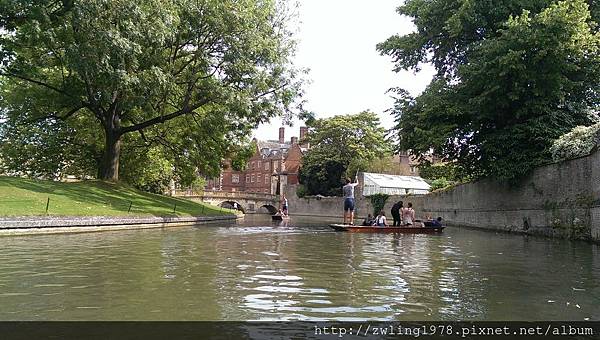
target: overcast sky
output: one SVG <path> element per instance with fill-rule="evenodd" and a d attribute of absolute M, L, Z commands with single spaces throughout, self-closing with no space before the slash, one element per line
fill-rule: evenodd
<path fill-rule="evenodd" d="M 340 114 L 354 114 L 368 109 L 378 114 L 385 128 L 390 128 L 394 122 L 392 116 L 384 111 L 393 105 L 393 101 L 386 92 L 388 88 L 400 86 L 415 95 L 423 91 L 433 75 L 433 68 L 425 67 L 416 75 L 411 72 L 393 73 L 391 58 L 379 55 L 375 45 L 394 34 L 405 34 L 413 31 L 413 26 L 408 18 L 400 16 L 395 10 L 403 0 L 301 0 L 299 12 L 298 43 L 296 62 L 298 66 L 311 69 L 307 77 L 311 82 L 305 86 L 307 104 L 304 108 L 317 114 L 317 119 Z M 255 136 L 260 139 L 277 139 L 281 120 L 274 120 L 269 124 L 259 127 L 255 132 Z M 292 136 L 298 136 L 299 125 L 296 123 L 293 128 L 286 127 L 286 141 Z"/>

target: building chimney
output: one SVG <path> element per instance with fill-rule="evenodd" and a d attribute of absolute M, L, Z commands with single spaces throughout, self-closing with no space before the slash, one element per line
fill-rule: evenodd
<path fill-rule="evenodd" d="M 305 137 L 308 131 L 308 128 L 306 126 L 302 126 L 301 128 L 300 126 L 300 134 L 299 138 L 302 139 Z"/>
<path fill-rule="evenodd" d="M 298 137 L 291 137 L 291 144 L 293 145 L 298 143 Z"/>
<path fill-rule="evenodd" d="M 282 144 L 285 142 L 285 129 L 284 127 L 280 127 L 279 130 L 279 143 Z"/>
<path fill-rule="evenodd" d="M 300 140 L 302 143 L 301 147 L 304 148 L 310 148 L 310 144 L 305 142 L 304 139 L 305 138 L 307 137 L 308 131 L 308 127 L 304 126 L 301 126 L 300 129 Z"/>

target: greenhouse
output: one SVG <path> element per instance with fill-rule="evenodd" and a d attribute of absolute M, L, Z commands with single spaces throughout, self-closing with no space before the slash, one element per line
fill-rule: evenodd
<path fill-rule="evenodd" d="M 420 177 L 416 176 L 404 176 L 370 173 L 363 173 L 363 195 L 367 196 L 375 194 L 400 195 L 411 194 L 427 194 L 430 190 L 431 186 Z"/>

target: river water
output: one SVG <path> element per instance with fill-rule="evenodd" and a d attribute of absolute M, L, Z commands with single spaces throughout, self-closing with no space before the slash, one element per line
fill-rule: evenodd
<path fill-rule="evenodd" d="M 0 320 L 366 320 L 600 320 L 600 246 L 589 244 L 449 227 L 440 235 L 351 234 L 331 231 L 320 220 L 295 218 L 287 225 L 274 224 L 263 217 L 247 216 L 245 220 L 231 225 L 217 224 L 192 227 L 88 233 L 0 237 Z"/>

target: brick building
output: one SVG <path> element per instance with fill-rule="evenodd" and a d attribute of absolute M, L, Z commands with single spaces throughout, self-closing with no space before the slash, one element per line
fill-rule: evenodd
<path fill-rule="evenodd" d="M 419 174 L 418 166 L 420 165 L 419 161 L 413 157 L 409 155 L 408 151 L 402 151 L 393 156 L 394 171 L 394 175 L 414 176 L 418 176 Z"/>
<path fill-rule="evenodd" d="M 275 141 L 274 140 L 264 141 L 255 140 L 256 148 L 254 155 L 248 161 L 246 169 L 242 171 L 235 171 L 226 163 L 219 177 L 207 181 L 206 189 L 233 192 L 246 192 L 278 194 L 282 186 L 298 184 L 298 173 L 303 153 L 309 147 L 306 145 L 298 145 L 298 137 L 293 137 L 288 141 L 285 140 L 285 127 L 279 128 L 279 139 Z M 306 127 L 300 127 L 300 139 L 302 139 L 308 131 Z"/>
<path fill-rule="evenodd" d="M 398 153 L 393 155 L 391 167 L 381 172 L 392 175 L 409 176 L 420 176 L 419 167 L 422 164 L 419 160 L 412 156 L 406 151 L 402 151 Z M 442 162 L 439 158 L 435 156 L 427 156 L 428 161 L 434 164 Z"/>
<path fill-rule="evenodd" d="M 303 154 L 309 147 L 308 145 L 299 145 L 297 137 L 292 137 L 286 142 L 285 137 L 285 127 L 280 127 L 278 140 L 259 141 L 255 139 L 256 149 L 253 156 L 249 159 L 245 171 L 235 171 L 226 162 L 219 177 L 207 181 L 206 190 L 211 190 L 231 192 L 246 192 L 276 194 L 287 185 L 298 184 L 299 176 L 298 172 Z M 407 152 L 401 152 L 394 155 L 391 165 L 377 171 L 385 174 L 409 176 L 419 176 L 419 162 Z M 308 127 L 300 127 L 300 140 L 306 135 Z M 430 160 L 435 163 L 440 162 L 435 157 Z"/>

